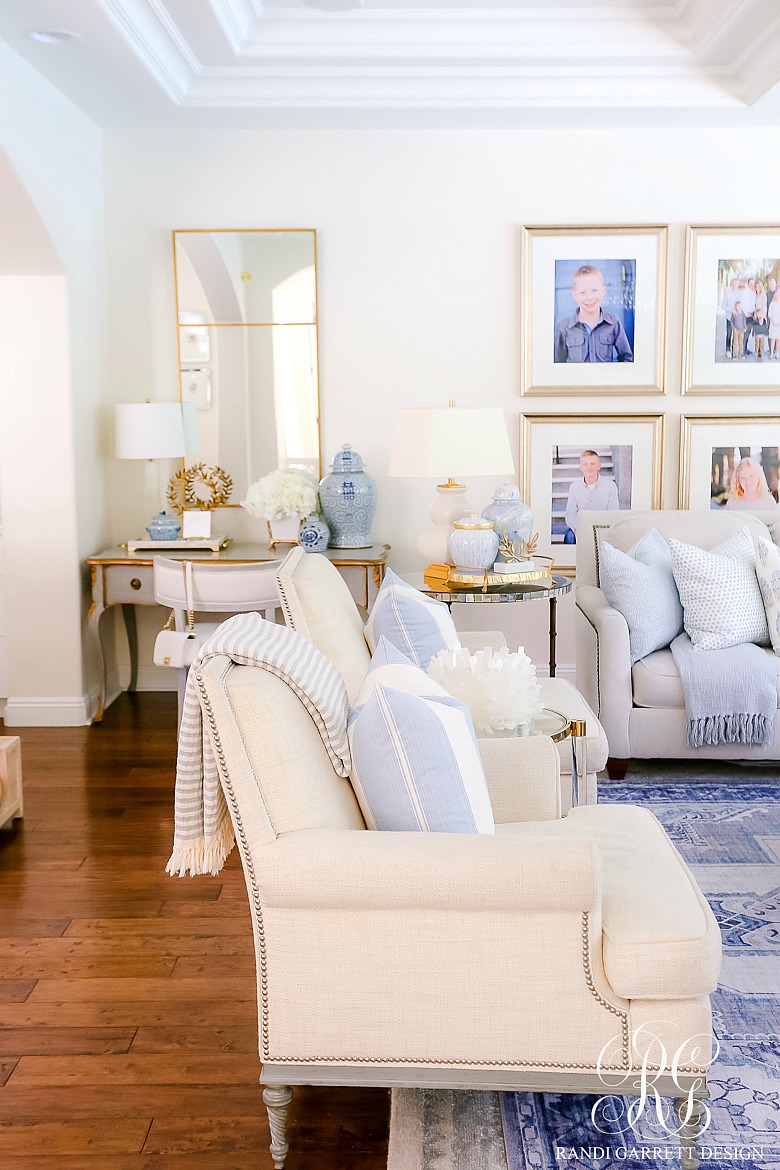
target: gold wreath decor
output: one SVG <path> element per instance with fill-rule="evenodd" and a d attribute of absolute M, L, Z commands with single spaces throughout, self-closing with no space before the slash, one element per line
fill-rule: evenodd
<path fill-rule="evenodd" d="M 233 479 L 220 467 L 198 463 L 188 467 L 182 468 L 171 477 L 167 489 L 167 500 L 173 510 L 180 512 L 185 508 L 197 508 L 201 510 L 212 510 L 226 505 L 233 489 Z"/>

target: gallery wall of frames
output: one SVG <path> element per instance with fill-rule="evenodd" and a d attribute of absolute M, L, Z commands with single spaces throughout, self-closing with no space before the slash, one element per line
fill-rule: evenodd
<path fill-rule="evenodd" d="M 543 226 L 522 228 L 522 397 L 553 399 L 555 409 L 534 410 L 532 401 L 522 402 L 520 448 L 524 497 L 532 508 L 540 534 L 539 551 L 554 556 L 559 571 L 575 570 L 577 514 L 580 509 L 726 508 L 754 511 L 780 507 L 780 226 L 686 227 L 683 265 L 670 249 L 670 228 L 659 224 L 609 227 Z M 670 353 L 681 354 L 679 396 L 689 396 L 680 413 L 668 409 L 669 383 L 677 384 L 677 371 L 670 377 Z M 676 502 L 664 488 L 664 475 L 677 482 Z M 681 273 L 680 288 L 670 286 L 670 272 Z M 618 396 L 620 411 L 608 409 Z"/>

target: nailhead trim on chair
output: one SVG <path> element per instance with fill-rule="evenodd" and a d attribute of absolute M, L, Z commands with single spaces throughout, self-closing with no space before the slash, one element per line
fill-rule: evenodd
<path fill-rule="evenodd" d="M 267 1051 L 269 1046 L 267 1000 L 267 960 L 261 902 L 254 867 L 243 824 L 229 775 L 218 729 L 211 705 L 203 683 L 201 671 L 196 671 L 195 676 L 206 712 L 212 736 L 219 769 L 223 782 L 223 786 L 231 805 L 242 857 L 251 888 L 253 905 L 257 934 L 257 951 L 260 973 L 261 998 L 263 1003 L 263 1013 L 259 1020 L 260 1044 L 261 1057 Z M 222 675 L 223 682 L 234 663 L 230 662 Z M 274 831 L 274 826 L 267 808 L 264 803 L 265 810 Z M 258 784 L 258 791 L 262 800 L 262 792 Z"/>
<path fill-rule="evenodd" d="M 295 625 L 286 593 L 278 575 L 277 574 L 276 579 L 277 588 L 285 618 L 286 625 L 295 631 Z"/>
<path fill-rule="evenodd" d="M 611 525 L 603 524 L 598 525 L 593 525 L 592 532 L 594 543 L 594 554 L 596 577 L 596 584 L 600 589 L 600 542 L 597 534 L 602 531 L 607 532 L 611 529 Z"/>
<path fill-rule="evenodd" d="M 598 1072 L 593 1064 L 562 1062 L 502 1060 L 477 1061 L 459 1060 L 436 1061 L 426 1057 L 383 1058 L 340 1056 L 326 1056 L 308 1057 L 272 1055 L 270 1051 L 267 956 L 260 895 L 250 851 L 232 784 L 212 707 L 204 686 L 200 670 L 195 675 L 210 728 L 221 778 L 233 813 L 237 836 L 251 893 L 251 902 L 256 924 L 257 951 L 260 971 L 260 996 L 259 1031 L 261 1060 L 276 1063 L 306 1065 L 331 1064 L 380 1065 L 428 1065 L 434 1067 L 480 1067 L 533 1068 L 541 1070 L 576 1069 Z M 582 916 L 582 962 L 587 986 L 595 1001 L 621 1020 L 622 1064 L 601 1066 L 606 1071 L 626 1071 L 631 1069 L 628 1015 L 604 999 L 595 987 L 590 964 L 589 915 L 586 911 Z M 706 1069 L 679 1067 L 680 1072 L 705 1075 Z M 223 682 L 234 664 L 230 662 L 224 671 Z M 647 1065 L 655 1071 L 660 1066 Z"/>

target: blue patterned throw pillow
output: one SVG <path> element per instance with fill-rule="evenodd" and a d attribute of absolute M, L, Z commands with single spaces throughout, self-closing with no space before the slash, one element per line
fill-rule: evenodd
<path fill-rule="evenodd" d="M 653 527 L 627 552 L 623 552 L 604 540 L 599 544 L 599 574 L 601 587 L 610 605 L 625 616 L 629 631 L 630 654 L 632 665 L 654 651 L 668 646 L 683 629 L 683 610 L 674 577 L 671 549 L 659 531 Z"/>
<path fill-rule="evenodd" d="M 494 834 L 495 826 L 484 772 L 469 709 L 448 694 L 382 637 L 347 725 L 352 758 L 351 781 L 368 828 L 387 831 L 416 831 Z"/>
<path fill-rule="evenodd" d="M 764 604 L 772 647 L 776 654 L 780 654 L 780 548 L 772 542 L 758 536 L 756 545 L 757 551 L 756 573 Z"/>
<path fill-rule="evenodd" d="M 448 607 L 443 603 L 429 598 L 388 570 L 371 610 L 364 632 L 369 649 L 374 653 L 382 635 L 416 665 L 425 670 L 431 659 L 442 649 L 457 649 L 460 642 Z"/>
<path fill-rule="evenodd" d="M 756 552 L 750 530 L 746 527 L 710 551 L 674 539 L 670 540 L 674 574 L 683 606 L 685 628 L 696 650 L 721 649 L 745 643 L 768 644 L 770 639 L 764 605 L 756 574 Z"/>

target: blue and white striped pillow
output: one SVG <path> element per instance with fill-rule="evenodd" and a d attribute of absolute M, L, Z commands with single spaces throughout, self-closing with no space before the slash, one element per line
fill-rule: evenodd
<path fill-rule="evenodd" d="M 348 722 L 348 732 L 352 761 L 351 780 L 368 828 L 389 831 L 419 831 L 493 834 L 495 827 L 484 771 L 468 707 L 449 695 L 382 637 Z"/>
<path fill-rule="evenodd" d="M 442 649 L 455 650 L 459 645 L 458 636 L 448 607 L 443 603 L 427 597 L 423 593 L 402 581 L 396 574 L 388 570 L 372 608 L 364 630 L 367 643 L 373 654 L 383 635 L 416 665 L 426 669 L 431 659 Z"/>

